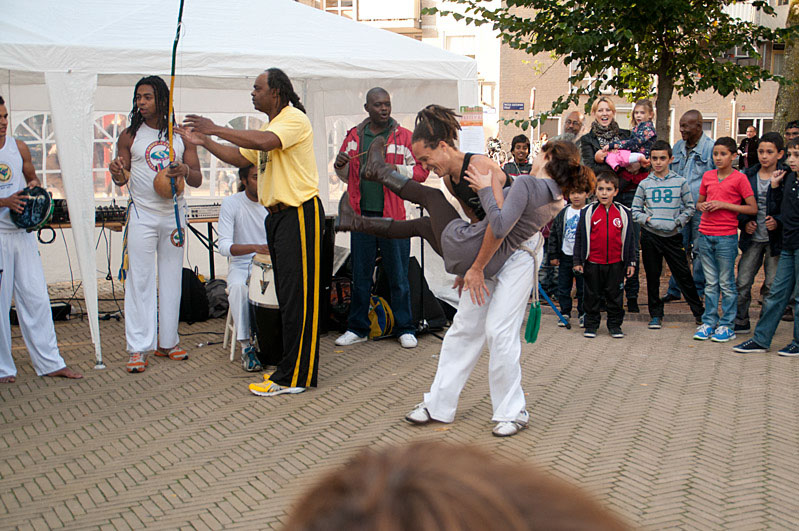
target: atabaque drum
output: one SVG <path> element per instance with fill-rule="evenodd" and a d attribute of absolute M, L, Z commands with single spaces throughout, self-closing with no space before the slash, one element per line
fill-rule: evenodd
<path fill-rule="evenodd" d="M 256 254 L 253 258 L 250 275 L 248 282 L 252 332 L 255 337 L 254 343 L 257 347 L 259 359 L 263 365 L 277 365 L 283 357 L 282 325 L 274 281 L 274 273 L 270 256 L 262 254 Z"/>
<path fill-rule="evenodd" d="M 50 220 L 53 213 L 54 205 L 51 194 L 41 187 L 25 188 L 22 194 L 28 196 L 25 202 L 25 207 L 21 213 L 11 211 L 10 215 L 13 223 L 18 227 L 24 229 L 29 232 L 35 231 L 46 225 Z"/>

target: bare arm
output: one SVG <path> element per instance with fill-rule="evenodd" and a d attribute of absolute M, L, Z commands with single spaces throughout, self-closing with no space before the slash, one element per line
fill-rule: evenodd
<path fill-rule="evenodd" d="M 117 144 L 117 156 L 109 165 L 109 169 L 112 179 L 117 186 L 124 186 L 127 182 L 129 178 L 129 173 L 131 165 L 131 148 L 133 141 L 132 136 L 125 130 L 120 135 Z"/>
<path fill-rule="evenodd" d="M 29 188 L 41 185 L 35 174 L 35 168 L 32 163 L 30 152 L 26 144 L 20 140 L 16 140 L 18 148 L 23 161 L 23 174 L 26 180 L 27 186 Z M 5 207 L 15 212 L 19 213 L 23 212 L 26 202 L 28 197 L 23 189 L 5 198 L 0 198 L 0 207 Z M 6 141 L 10 141 L 11 137 L 6 137 Z"/>
<path fill-rule="evenodd" d="M 185 180 L 187 185 L 197 188 L 202 184 L 202 173 L 200 167 L 199 159 L 195 145 L 188 143 L 184 143 L 183 161 L 186 168 Z"/>
<path fill-rule="evenodd" d="M 183 139 L 186 144 L 191 144 L 195 146 L 200 145 L 206 149 L 219 159 L 227 163 L 240 168 L 252 164 L 247 158 L 243 156 L 237 147 L 216 142 L 206 135 L 181 127 L 176 127 L 175 130 Z"/>
<path fill-rule="evenodd" d="M 207 136 L 212 135 L 232 143 L 242 148 L 264 151 L 268 151 L 282 147 L 282 143 L 277 135 L 270 131 L 246 130 L 238 130 L 217 125 L 209 119 L 196 115 L 188 114 L 183 123 L 184 127 Z"/>
<path fill-rule="evenodd" d="M 249 254 L 253 253 L 264 254 L 269 254 L 268 245 L 266 244 L 232 244 L 229 250 L 231 256 L 240 256 Z"/>
<path fill-rule="evenodd" d="M 487 225 L 481 247 L 475 260 L 470 268 L 464 276 L 463 288 L 470 291 L 471 299 L 473 303 L 480 305 L 485 304 L 485 297 L 490 294 L 485 284 L 484 273 L 484 269 L 501 245 L 504 239 L 495 237 L 490 225 Z"/>
<path fill-rule="evenodd" d="M 743 205 L 724 202 L 715 200 L 703 202 L 704 210 L 710 212 L 724 209 L 732 211 L 739 214 L 754 215 L 757 213 L 757 205 L 753 195 L 745 198 L 745 204 Z"/>

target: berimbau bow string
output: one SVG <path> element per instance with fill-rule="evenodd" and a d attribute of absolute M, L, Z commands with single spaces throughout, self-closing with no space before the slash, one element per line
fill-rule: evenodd
<path fill-rule="evenodd" d="M 176 59 L 176 55 L 179 42 L 182 25 L 182 17 L 184 5 L 184 0 L 180 0 L 180 4 L 176 32 L 172 49 L 169 99 L 168 108 L 168 126 L 169 156 L 170 166 L 173 168 L 175 157 L 173 131 L 174 117 L 174 94 Z M 183 247 L 183 233 L 180 222 L 175 178 L 170 178 L 172 196 L 177 228 L 177 234 L 179 245 Z"/>

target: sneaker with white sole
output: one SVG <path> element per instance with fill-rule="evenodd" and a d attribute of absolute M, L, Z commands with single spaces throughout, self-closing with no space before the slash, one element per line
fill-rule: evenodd
<path fill-rule="evenodd" d="M 753 339 L 750 339 L 742 343 L 733 347 L 733 351 L 739 353 L 763 353 L 767 352 L 767 348 L 759 344 Z"/>
<path fill-rule="evenodd" d="M 413 333 L 406 333 L 399 336 L 398 340 L 403 348 L 415 348 L 418 343 L 417 339 Z"/>
<path fill-rule="evenodd" d="M 248 372 L 257 372 L 263 370 L 260 362 L 256 355 L 254 347 L 250 345 L 246 347 L 242 350 L 241 357 L 242 368 Z"/>
<path fill-rule="evenodd" d="M 433 421 L 426 407 L 424 402 L 423 402 L 416 405 L 414 409 L 403 418 L 408 422 L 415 425 L 422 425 L 427 424 Z"/>
<path fill-rule="evenodd" d="M 710 339 L 715 342 L 727 342 L 736 338 L 736 335 L 733 330 L 726 326 L 719 326 L 715 331 Z"/>
<path fill-rule="evenodd" d="M 568 327 L 566 326 L 570 323 L 569 318 L 569 317 L 564 316 L 564 319 L 562 320 L 559 319 L 557 323 L 557 326 L 560 327 Z"/>
<path fill-rule="evenodd" d="M 249 386 L 249 390 L 254 394 L 258 396 L 275 396 L 283 394 L 298 394 L 303 392 L 307 389 L 303 387 L 292 387 L 282 386 L 270 380 L 265 380 L 264 382 L 251 384 Z"/>
<path fill-rule="evenodd" d="M 583 314 L 579 316 L 579 327 L 581 328 L 585 328 L 584 319 L 585 321 L 585 314 Z"/>
<path fill-rule="evenodd" d="M 141 352 L 132 352 L 129 356 L 129 360 L 126 366 L 127 372 L 132 373 L 137 373 L 144 372 L 149 363 L 148 362 L 146 354 Z"/>
<path fill-rule="evenodd" d="M 339 346 L 347 346 L 367 341 L 369 339 L 366 337 L 362 337 L 351 331 L 347 331 L 336 339 L 335 344 Z"/>
<path fill-rule="evenodd" d="M 597 330 L 596 329 L 592 329 L 586 328 L 583 334 L 585 338 L 595 338 L 597 334 Z"/>
<path fill-rule="evenodd" d="M 525 409 L 519 413 L 514 421 L 504 421 L 498 422 L 492 431 L 492 435 L 499 437 L 506 437 L 511 436 L 528 427 L 529 419 L 529 414 Z"/>
<path fill-rule="evenodd" d="M 781 356 L 788 357 L 794 357 L 799 356 L 799 346 L 795 342 L 791 342 L 790 344 L 785 347 L 780 349 L 777 353 Z"/>
<path fill-rule="evenodd" d="M 708 340 L 713 335 L 715 330 L 710 326 L 706 324 L 702 324 L 702 325 L 698 327 L 696 332 L 693 337 L 693 339 L 703 341 Z"/>

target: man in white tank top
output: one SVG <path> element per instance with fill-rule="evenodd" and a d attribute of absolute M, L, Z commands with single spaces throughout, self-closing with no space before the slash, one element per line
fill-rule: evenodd
<path fill-rule="evenodd" d="M 249 278 L 254 254 L 269 254 L 265 224 L 265 220 L 268 213 L 265 207 L 258 202 L 258 176 L 256 167 L 252 165 L 238 170 L 244 190 L 224 199 L 219 213 L 218 234 L 219 253 L 230 258 L 227 279 L 229 309 L 232 313 L 237 330 L 236 335 L 242 350 L 241 357 L 242 367 L 249 372 L 261 371 L 262 367 L 250 342 L 251 330 L 249 310 L 249 298 L 247 282 Z"/>
<path fill-rule="evenodd" d="M 55 376 L 78 379 L 83 376 L 68 368 L 59 352 L 52 317 L 50 302 L 35 235 L 17 227 L 11 220 L 11 211 L 23 212 L 26 198 L 25 188 L 39 186 L 29 150 L 25 143 L 8 135 L 8 113 L 4 100 L 0 96 L 0 383 L 14 383 L 17 373 L 11 350 L 11 330 L 9 317 L 12 295 L 15 299 L 20 328 L 37 374 L 41 376 Z"/>
<path fill-rule="evenodd" d="M 127 238 L 128 267 L 125 294 L 125 322 L 127 347 L 130 357 L 126 367 L 129 373 L 143 372 L 148 364 L 147 356 L 152 350 L 156 355 L 175 360 L 185 360 L 189 355 L 179 346 L 178 325 L 182 278 L 183 246 L 185 239 L 185 198 L 178 196 L 179 220 L 182 237 L 178 232 L 173 200 L 161 197 L 154 191 L 153 182 L 158 171 L 169 166 L 168 111 L 169 88 L 159 76 L 144 77 L 137 83 L 134 93 L 133 108 L 129 116 L 129 127 L 121 134 L 117 144 L 118 157 L 108 166 L 113 179 L 118 186 L 128 185 L 132 203 L 128 217 Z M 203 181 L 195 145 L 185 146 L 180 137 L 175 133 L 173 143 L 176 163 L 166 174 L 177 179 L 184 178 L 188 186 L 199 187 Z M 156 289 L 156 264 L 158 284 Z"/>

